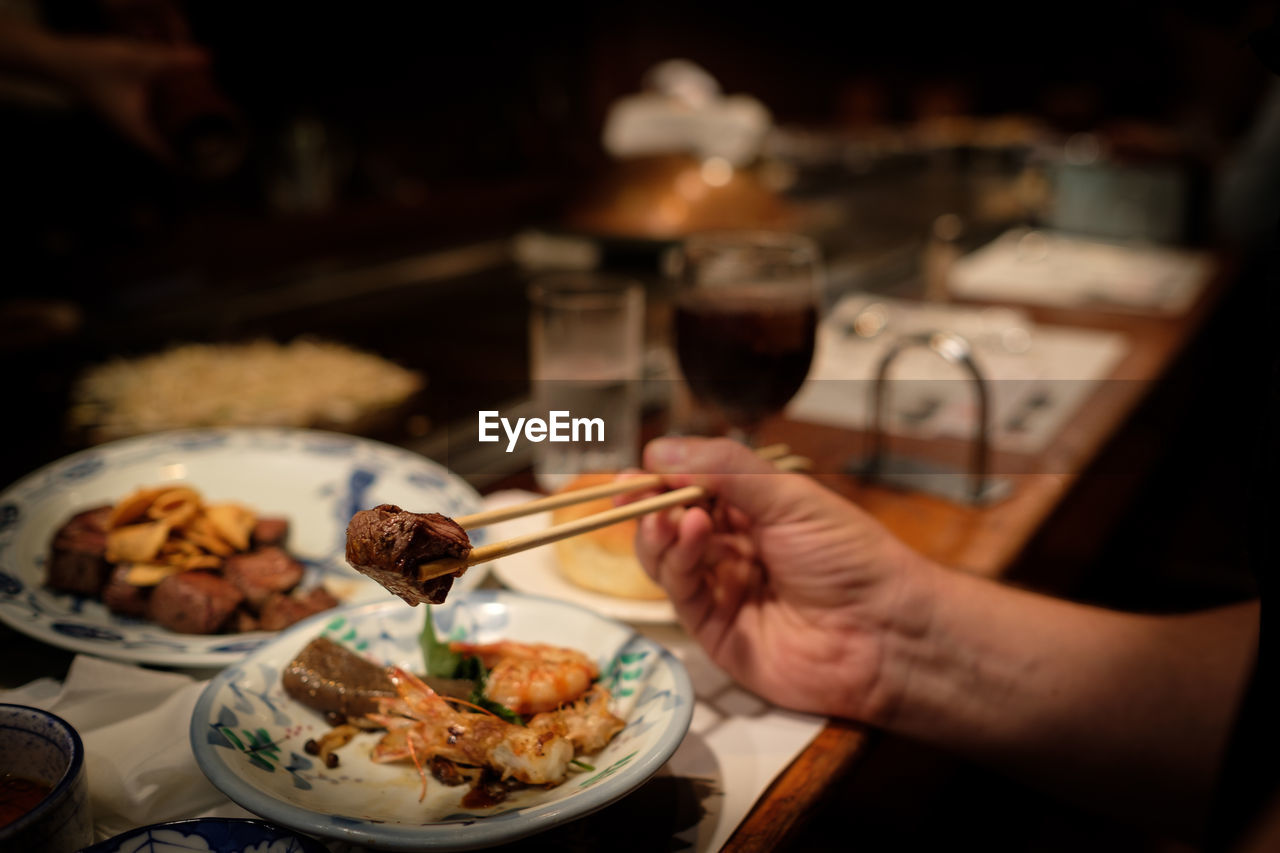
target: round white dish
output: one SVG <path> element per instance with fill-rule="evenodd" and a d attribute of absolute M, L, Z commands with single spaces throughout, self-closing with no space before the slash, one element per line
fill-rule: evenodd
<path fill-rule="evenodd" d="M 449 787 L 429 778 L 425 799 L 420 803 L 421 781 L 412 763 L 375 764 L 367 756 L 380 733 L 364 732 L 339 751 L 340 765 L 332 770 L 304 752 L 304 743 L 329 729 L 322 716 L 287 697 L 279 681 L 283 668 L 312 638 L 323 633 L 376 661 L 422 671 L 418 639 L 425 614 L 396 600 L 353 607 L 299 624 L 213 679 L 196 703 L 191 725 L 191 744 L 201 770 L 232 800 L 269 821 L 315 836 L 389 850 L 454 850 L 484 847 L 528 836 L 593 812 L 633 791 L 657 771 L 676 750 L 688 729 L 694 706 L 693 689 L 685 668 L 670 652 L 625 625 L 567 603 L 499 590 L 479 590 L 434 607 L 434 622 L 439 635 L 482 642 L 504 639 L 551 643 L 579 649 L 595 659 L 614 694 L 614 710 L 628 725 L 597 755 L 585 758 L 594 769 L 576 772 L 557 787 L 517 790 L 504 802 L 482 810 L 461 807 L 467 786 Z"/>
<path fill-rule="evenodd" d="M 140 486 L 184 481 L 210 499 L 245 503 L 263 515 L 287 516 L 291 525 L 288 550 L 308 565 L 305 587 L 322 582 L 345 603 L 391 599 L 382 587 L 349 567 L 344 560 L 345 528 L 354 511 L 389 502 L 414 511 L 437 511 L 453 517 L 477 511 L 483 503 L 469 484 L 434 462 L 401 448 L 346 434 L 286 428 L 219 428 L 168 432 L 127 439 L 78 452 L 33 472 L 0 493 L 0 620 L 20 632 L 56 646 L 120 660 L 180 667 L 217 667 L 232 663 L 277 635 L 267 632 L 206 635 L 178 634 L 146 621 L 113 614 L 99 601 L 44 588 L 44 568 L 54 532 L 77 511 L 114 502 Z M 484 580 L 485 567 L 474 567 L 454 583 L 454 594 L 464 593 Z M 484 531 L 476 531 L 472 541 L 484 541 Z"/>

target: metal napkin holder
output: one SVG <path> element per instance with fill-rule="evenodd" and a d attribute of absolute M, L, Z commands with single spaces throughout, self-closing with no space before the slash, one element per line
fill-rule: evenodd
<path fill-rule="evenodd" d="M 1008 480 L 991 476 L 990 469 L 990 395 L 987 381 L 973 357 L 972 347 L 968 340 L 956 333 L 940 330 L 903 335 L 894 341 L 879 362 L 871 389 L 869 436 L 869 452 L 864 460 L 851 462 L 848 470 L 864 479 L 907 490 L 927 493 L 960 503 L 981 506 L 997 502 L 1009 494 L 1012 486 Z M 888 372 L 899 355 L 913 348 L 926 348 L 951 364 L 964 368 L 974 388 L 978 413 L 968 474 L 950 465 L 891 453 L 887 451 L 886 405 L 889 381 Z"/>

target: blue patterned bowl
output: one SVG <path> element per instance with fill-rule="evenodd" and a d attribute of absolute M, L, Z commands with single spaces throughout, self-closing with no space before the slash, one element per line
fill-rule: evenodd
<path fill-rule="evenodd" d="M 290 549 L 308 565 L 308 587 L 321 580 L 347 602 L 389 600 L 384 589 L 347 566 L 343 557 L 347 522 L 355 511 L 388 502 L 417 511 L 437 511 L 452 516 L 478 511 L 482 499 L 468 484 L 438 464 L 410 451 L 350 435 L 301 429 L 227 428 L 166 432 L 118 441 L 71 455 L 29 475 L 0 493 L 0 622 L 50 644 L 120 660 L 184 667 L 213 667 L 235 662 L 276 635 L 263 632 L 214 635 L 177 634 L 148 622 L 114 614 L 96 600 L 51 591 L 42 585 L 52 535 L 74 512 L 113 502 L 140 486 L 177 481 L 187 482 L 211 500 L 241 501 L 264 514 L 287 516 L 291 520 Z M 463 593 L 483 580 L 484 567 L 473 567 L 454 586 Z M 483 531 L 477 531 L 472 541 L 483 542 Z"/>
<path fill-rule="evenodd" d="M 60 717 L 43 710 L 22 705 L 0 704 L 0 775 L 10 774 L 49 786 L 52 790 L 33 808 L 15 821 L 0 828 L 0 850 L 39 851 L 46 853 L 67 853 L 78 850 L 93 839 L 82 740 L 72 726 Z"/>
<path fill-rule="evenodd" d="M 327 849 L 317 841 L 257 820 L 226 818 L 202 818 L 156 824 L 128 831 L 86 849 L 82 853 L 325 853 Z"/>
<path fill-rule="evenodd" d="M 340 765 L 331 769 L 305 753 L 304 743 L 329 729 L 320 714 L 293 701 L 283 690 L 279 676 L 288 663 L 313 637 L 324 634 L 377 662 L 422 671 L 418 640 L 424 613 L 397 600 L 349 608 L 299 624 L 213 679 L 196 703 L 189 733 L 197 762 L 208 778 L 235 802 L 271 822 L 315 836 L 389 850 L 457 850 L 484 847 L 532 835 L 599 809 L 636 789 L 665 763 L 682 741 L 691 720 L 695 699 L 687 670 L 670 652 L 623 624 L 566 602 L 502 591 L 480 590 L 433 608 L 437 632 L 450 638 L 486 642 L 501 639 L 551 643 L 581 650 L 596 660 L 614 696 L 614 710 L 628 725 L 598 754 L 584 759 L 592 766 L 553 788 L 527 788 L 488 808 L 465 808 L 461 802 L 467 787 L 449 787 L 430 779 L 421 802 L 422 782 L 411 763 L 375 764 L 368 757 L 378 732 L 364 732 L 339 751 Z"/>

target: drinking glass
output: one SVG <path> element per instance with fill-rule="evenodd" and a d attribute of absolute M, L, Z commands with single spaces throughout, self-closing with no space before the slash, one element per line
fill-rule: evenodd
<path fill-rule="evenodd" d="M 762 419 L 782 411 L 806 379 L 813 357 L 822 279 L 820 252 L 812 239 L 792 233 L 753 231 L 704 232 L 687 238 L 674 257 L 673 270 L 676 281 L 674 333 L 678 362 L 694 398 L 720 412 L 734 437 L 749 444 Z"/>
<path fill-rule="evenodd" d="M 642 373 L 645 304 L 643 286 L 626 278 L 591 272 L 568 272 L 543 275 L 529 284 L 530 314 L 530 359 L 533 396 L 539 418 L 555 411 L 568 412 L 570 417 L 602 420 L 603 436 L 587 429 L 568 442 L 542 441 L 534 446 L 534 473 L 539 485 L 550 490 L 558 489 L 582 472 L 614 472 L 636 464 L 638 457 L 640 410 L 639 386 Z"/>

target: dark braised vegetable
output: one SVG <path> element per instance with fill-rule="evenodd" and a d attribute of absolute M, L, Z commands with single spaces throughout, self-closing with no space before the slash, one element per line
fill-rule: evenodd
<path fill-rule="evenodd" d="M 393 698 L 398 695 L 384 669 L 343 646 L 323 636 L 314 639 L 290 662 L 282 675 L 284 690 L 296 701 L 323 714 L 336 714 L 347 720 L 358 722 L 368 713 L 377 711 L 377 698 Z M 428 678 L 428 682 L 439 694 L 461 698 L 470 696 L 475 687 L 474 682 L 467 680 Z"/>

